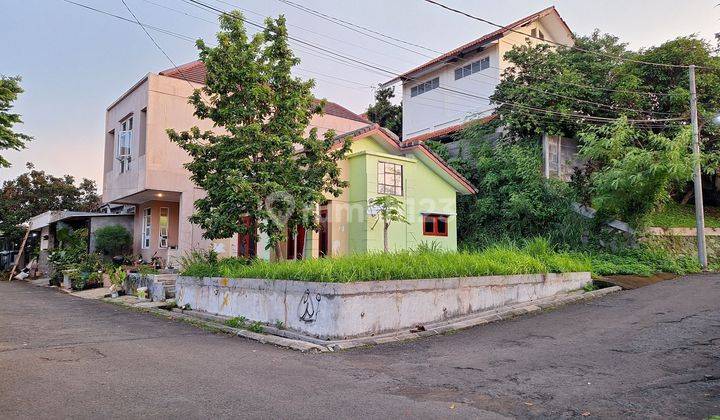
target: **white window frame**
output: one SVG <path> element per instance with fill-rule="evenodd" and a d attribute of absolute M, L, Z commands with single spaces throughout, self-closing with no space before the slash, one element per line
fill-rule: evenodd
<path fill-rule="evenodd" d="M 117 141 L 116 158 L 120 163 L 120 174 L 129 171 L 131 167 L 132 153 L 133 125 L 133 116 L 130 116 L 120 122 L 120 130 L 118 133 Z"/>
<path fill-rule="evenodd" d="M 411 97 L 414 97 L 430 91 L 439 87 L 439 77 L 436 77 L 429 80 L 412 87 L 411 90 Z"/>
<path fill-rule="evenodd" d="M 403 165 L 393 162 L 378 161 L 377 169 L 378 167 L 377 193 L 387 195 L 404 196 L 404 170 Z"/>
<path fill-rule="evenodd" d="M 150 247 L 152 230 L 151 226 L 152 224 L 152 209 L 149 207 L 143 210 L 143 217 L 142 222 L 143 220 L 142 231 L 142 243 L 141 245 L 142 249 L 147 249 Z"/>
<path fill-rule="evenodd" d="M 468 64 L 466 64 L 455 69 L 454 74 L 455 81 L 462 78 L 467 77 L 473 74 L 489 68 L 490 66 L 490 58 L 491 57 L 487 56 Z"/>
<path fill-rule="evenodd" d="M 160 249 L 164 249 L 168 248 L 169 217 L 170 213 L 169 211 L 169 207 L 160 207 L 159 212 L 159 226 L 158 230 L 159 236 L 158 246 Z"/>

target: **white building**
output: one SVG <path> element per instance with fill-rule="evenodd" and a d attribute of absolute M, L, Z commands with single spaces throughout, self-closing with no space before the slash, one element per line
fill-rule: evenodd
<path fill-rule="evenodd" d="M 493 112 L 489 100 L 504 71 L 510 64 L 502 57 L 516 45 L 522 45 L 529 41 L 533 43 L 543 42 L 539 38 L 566 45 L 574 44 L 572 32 L 553 6 L 515 22 L 446 53 L 387 82 L 383 86 L 388 86 L 398 82 L 402 83 L 403 129 L 402 137 L 404 141 L 423 141 L 448 135 L 457 131 L 468 121 L 489 116 Z"/>

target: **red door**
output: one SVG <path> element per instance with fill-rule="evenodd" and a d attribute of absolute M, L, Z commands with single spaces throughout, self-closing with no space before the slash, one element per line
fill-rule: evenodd
<path fill-rule="evenodd" d="M 288 227 L 287 234 L 287 260 L 298 259 L 302 259 L 303 257 L 305 238 L 305 227 L 297 227 L 297 233 L 293 239 L 293 233 Z"/>
<path fill-rule="evenodd" d="M 320 210 L 320 217 L 319 248 L 319 256 L 324 257 L 329 255 L 329 235 L 328 212 L 326 209 Z"/>
<path fill-rule="evenodd" d="M 249 233 L 245 234 L 238 234 L 238 257 L 253 258 L 256 256 L 256 246 L 255 235 Z M 254 227 L 254 219 L 250 216 L 245 216 L 241 218 L 241 223 L 250 228 Z"/>

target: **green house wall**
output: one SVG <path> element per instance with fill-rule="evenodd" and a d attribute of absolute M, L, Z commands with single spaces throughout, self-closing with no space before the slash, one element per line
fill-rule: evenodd
<path fill-rule="evenodd" d="M 377 194 L 378 162 L 388 162 L 403 165 L 403 196 L 399 197 L 403 203 L 408 224 L 398 222 L 392 223 L 389 229 L 389 249 L 395 251 L 415 248 L 422 242 L 430 243 L 435 242 L 442 248 L 448 250 L 457 250 L 457 242 L 456 189 L 423 162 L 411 156 L 399 156 L 390 153 L 374 139 L 367 137 L 353 142 L 352 150 L 348 157 L 349 165 L 349 205 L 356 210 L 348 220 L 348 253 L 363 253 L 383 250 L 383 231 L 382 222 L 367 214 L 368 200 L 381 194 Z M 444 237 L 423 235 L 423 213 L 435 213 L 448 215 L 448 236 Z"/>

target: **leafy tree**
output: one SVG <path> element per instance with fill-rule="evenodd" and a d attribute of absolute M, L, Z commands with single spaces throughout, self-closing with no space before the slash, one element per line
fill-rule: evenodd
<path fill-rule="evenodd" d="M 17 133 L 12 130 L 14 125 L 22 122 L 20 115 L 9 112 L 12 107 L 12 104 L 23 90 L 20 86 L 20 77 L 10 77 L 0 76 L 0 150 L 4 149 L 19 150 L 24 149 L 26 141 L 27 142 L 33 139 L 29 136 L 21 133 Z M 10 163 L 0 155 L 0 167 L 11 167 Z"/>
<path fill-rule="evenodd" d="M 243 25 L 242 14 L 235 11 L 220 17 L 221 30 L 217 35 L 218 47 L 210 47 L 201 40 L 197 42 L 201 59 L 207 69 L 206 86 L 195 91 L 190 100 L 198 118 L 212 120 L 219 130 L 202 132 L 196 126 L 187 132 L 168 131 L 169 137 L 193 158 L 186 166 L 194 183 L 205 190 L 206 196 L 195 202 L 195 212 L 189 220 L 203 227 L 205 237 L 212 239 L 229 237 L 236 233 L 257 235 L 256 231 L 240 221 L 246 215 L 253 217 L 258 230 L 267 234 L 269 241 L 268 248 L 274 248 L 276 258 L 283 257 L 280 242 L 286 238 L 286 225 L 292 232 L 299 226 L 317 230 L 317 221 L 308 215 L 327 194 L 338 196 L 347 183 L 341 180 L 337 161 L 343 158 L 351 146 L 348 140 L 340 144 L 333 142 L 334 133 L 330 130 L 320 140 L 314 127 L 306 137 L 304 132 L 313 114 L 320 112 L 324 103 L 315 104 L 311 92 L 314 82 L 297 79 L 291 75 L 291 68 L 300 62 L 289 48 L 285 17 L 265 20 L 266 30 L 249 37 Z"/>
<path fill-rule="evenodd" d="M 28 172 L 19 175 L 16 179 L 5 181 L 0 191 L 0 236 L 12 241 L 16 241 L 23 236 L 23 229 L 19 226 L 32 217 L 50 210 L 63 210 L 90 211 L 96 209 L 100 203 L 100 198 L 97 193 L 95 181 L 84 179 L 77 185 L 73 176 L 67 175 L 58 177 L 47 174 L 43 171 L 36 170 L 32 164 L 27 163 Z"/>
<path fill-rule="evenodd" d="M 388 232 L 391 223 L 395 222 L 408 223 L 408 222 L 404 214 L 404 207 L 402 201 L 396 197 L 388 195 L 384 195 L 369 199 L 369 205 L 377 208 L 376 221 L 372 228 L 373 229 L 382 218 L 383 224 L 383 236 L 384 252 L 389 252 L 389 247 Z"/>
<path fill-rule="evenodd" d="M 378 88 L 375 94 L 375 103 L 367 108 L 367 115 L 369 120 L 382 126 L 388 129 L 400 137 L 402 134 L 402 105 L 393 105 L 390 101 L 394 96 L 394 87 L 389 87 L 385 88 Z"/>
<path fill-rule="evenodd" d="M 503 80 L 492 97 L 511 141 L 535 145 L 542 133 L 577 138 L 581 144 L 593 140 L 592 146 L 585 149 L 585 157 L 589 159 L 587 166 L 573 177 L 582 202 L 603 207 L 605 215 L 639 223 L 648 211 L 662 204 L 671 193 L 687 200 L 692 193 L 691 184 L 681 182 L 687 154 L 681 156 L 678 149 L 669 147 L 668 141 L 680 141 L 686 146 L 686 122 L 658 122 L 652 120 L 679 116 L 689 121 L 689 98 L 688 69 L 683 67 L 652 66 L 636 62 L 641 61 L 685 66 L 693 63 L 710 69 L 698 69 L 697 76 L 701 137 L 705 154 L 703 161 L 710 174 L 716 160 L 714 156 L 720 148 L 720 127 L 712 121 L 720 106 L 720 59 L 708 43 L 693 36 L 681 37 L 641 51 L 631 51 L 616 37 L 595 31 L 591 36 L 577 38 L 577 45 L 583 49 L 607 54 L 602 56 L 567 48 L 555 48 L 543 44 L 518 46 L 504 56 L 515 65 L 505 71 Z M 622 147 L 623 160 L 606 159 L 599 152 L 599 147 Z M 599 116 L 618 122 L 607 127 L 608 123 L 592 123 L 582 120 L 583 115 Z M 547 110 L 553 114 L 532 111 L 509 103 Z M 634 123 L 632 129 L 624 119 L 648 120 L 648 123 Z M 632 138 L 631 144 L 615 144 L 628 136 Z M 637 61 L 608 58 L 608 55 L 631 58 Z M 634 190 L 642 185 L 650 189 L 642 192 Z M 716 185 L 713 179 L 705 184 Z"/>
<path fill-rule="evenodd" d="M 461 157 L 449 159 L 449 163 L 479 189 L 479 194 L 458 197 L 458 235 L 461 245 L 481 248 L 498 241 L 541 236 L 549 237 L 553 242 L 565 244 L 580 241 L 582 225 L 571 208 L 573 194 L 566 183 L 553 179 L 545 179 L 542 173 L 542 155 L 538 144 L 512 142 L 505 138 L 493 144 L 486 137 L 495 130 L 483 124 L 471 124 L 458 135 L 468 142 L 470 149 Z M 435 144 L 435 150 L 441 152 L 436 148 L 442 146 Z"/>
<path fill-rule="evenodd" d="M 124 227 L 120 225 L 109 225 L 96 230 L 94 234 L 96 249 L 105 255 L 113 256 L 121 254 L 131 249 L 133 239 L 131 233 Z"/>

